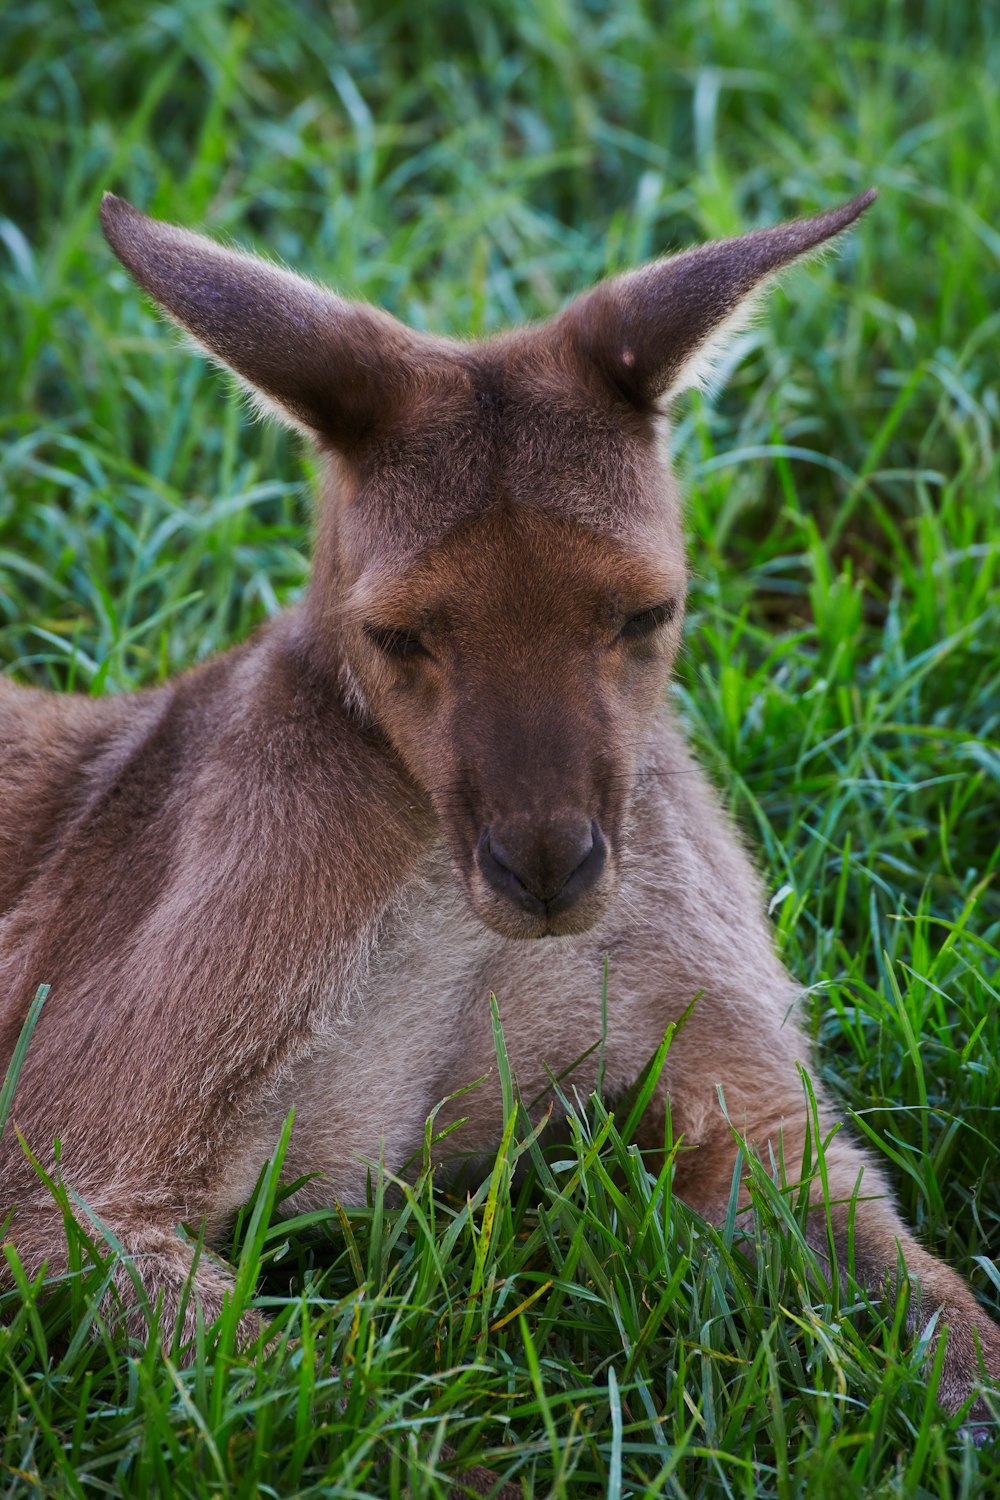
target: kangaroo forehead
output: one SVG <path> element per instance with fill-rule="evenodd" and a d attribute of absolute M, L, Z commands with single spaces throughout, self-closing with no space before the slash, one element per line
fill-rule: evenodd
<path fill-rule="evenodd" d="M 547 515 L 538 509 L 500 501 L 475 518 L 462 520 L 442 537 L 403 561 L 383 558 L 364 571 L 345 605 L 358 618 L 380 617 L 402 621 L 450 618 L 455 607 L 472 606 L 471 613 L 497 611 L 504 622 L 528 610 L 534 616 L 548 601 L 560 616 L 579 612 L 588 619 L 596 606 L 627 612 L 656 605 L 683 592 L 685 584 L 684 554 L 661 532 L 647 535 L 644 545 L 628 543 L 560 516 Z"/>
<path fill-rule="evenodd" d="M 659 454 L 654 424 L 585 389 L 576 389 L 543 363 L 521 367 L 509 360 L 476 361 L 471 356 L 446 372 L 438 368 L 388 431 L 381 432 L 359 457 L 353 491 L 364 517 L 379 531 L 389 530 L 402 545 L 429 546 L 463 522 L 484 514 L 500 500 L 617 536 L 627 536 L 632 528 L 644 529 L 666 510 L 676 509 L 676 489 Z"/>

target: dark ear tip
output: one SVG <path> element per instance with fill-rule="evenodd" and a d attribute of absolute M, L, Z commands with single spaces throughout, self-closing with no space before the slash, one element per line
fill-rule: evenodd
<path fill-rule="evenodd" d="M 848 230 L 869 207 L 878 195 L 877 189 L 873 187 L 844 203 L 812 217 L 792 222 L 788 227 L 794 232 L 801 225 L 802 241 L 796 253 L 801 254 L 830 240 Z M 770 232 L 765 230 L 756 232 L 764 241 Z M 787 263 L 796 256 L 792 255 L 783 258 L 783 263 Z M 781 233 L 781 225 L 776 232 Z"/>
<path fill-rule="evenodd" d="M 140 217 L 139 212 L 128 201 L 109 192 L 105 192 L 102 198 L 99 213 L 101 227 L 106 239 L 115 248 L 118 235 L 125 222 Z"/>
<path fill-rule="evenodd" d="M 830 219 L 839 220 L 843 228 L 847 228 L 857 220 L 870 206 L 878 196 L 878 191 L 874 186 L 843 204 L 840 208 L 831 210 L 829 215 Z"/>

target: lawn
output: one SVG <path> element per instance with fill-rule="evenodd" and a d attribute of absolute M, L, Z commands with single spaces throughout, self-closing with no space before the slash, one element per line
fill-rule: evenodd
<path fill-rule="evenodd" d="M 96 205 L 109 187 L 159 216 L 256 246 L 424 328 L 475 335 L 550 312 L 602 274 L 704 239 L 828 206 L 876 183 L 881 197 L 837 256 L 789 274 L 741 345 L 720 397 L 680 403 L 671 440 L 687 489 L 693 583 L 686 646 L 673 692 L 693 743 L 760 859 L 782 957 L 802 981 L 819 1071 L 890 1168 L 904 1215 L 1000 1316 L 1000 447 L 1000 190 L 1000 18 L 970 0 L 805 5 L 796 0 L 500 0 L 357 4 L 9 0 L 0 14 L 0 667 L 23 681 L 104 694 L 156 682 L 244 636 L 305 585 L 313 459 L 286 433 L 253 424 L 222 378 L 180 348 L 102 243 Z M 553 1156 L 515 1119 L 507 1150 L 478 1190 L 449 1196 L 424 1176 L 392 1207 L 375 1173 L 369 1206 L 290 1223 L 273 1214 L 276 1166 L 236 1231 L 237 1311 L 254 1298 L 277 1322 L 266 1349 L 235 1353 L 230 1316 L 186 1368 L 156 1342 L 128 1353 L 108 1342 L 96 1311 L 112 1249 L 80 1243 L 81 1273 L 43 1300 L 29 1283 L 0 1296 L 0 1488 L 7 1497 L 447 1495 L 447 1473 L 481 1462 L 535 1496 L 989 1497 L 1000 1493 L 1000 1442 L 977 1448 L 939 1410 L 901 1304 L 873 1307 L 846 1278 L 831 1284 L 803 1246 L 795 1202 L 758 1163 L 752 1239 L 708 1228 L 645 1171 L 629 1141 L 630 1120 L 595 1101 L 572 1107 L 570 1144 Z"/>

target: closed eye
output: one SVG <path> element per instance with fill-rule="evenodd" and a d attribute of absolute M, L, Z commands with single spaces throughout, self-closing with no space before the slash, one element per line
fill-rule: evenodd
<path fill-rule="evenodd" d="M 669 600 L 637 612 L 627 618 L 620 628 L 619 639 L 627 641 L 638 641 L 648 639 L 676 615 L 677 605 L 675 600 Z"/>
<path fill-rule="evenodd" d="M 401 629 L 365 623 L 363 627 L 363 631 L 367 639 L 382 654 L 389 659 L 400 663 L 410 661 L 418 657 L 429 655 L 417 632 L 408 628 Z"/>

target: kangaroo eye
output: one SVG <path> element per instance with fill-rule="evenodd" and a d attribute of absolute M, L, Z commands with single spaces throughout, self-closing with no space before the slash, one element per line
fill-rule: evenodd
<path fill-rule="evenodd" d="M 676 601 L 670 600 L 640 611 L 630 616 L 620 628 L 619 639 L 630 641 L 646 640 L 673 618 L 676 612 Z"/>
<path fill-rule="evenodd" d="M 364 634 L 371 644 L 385 656 L 391 660 L 399 662 L 411 661 L 416 658 L 428 654 L 417 633 L 411 629 L 399 629 L 367 623 L 363 626 Z"/>

